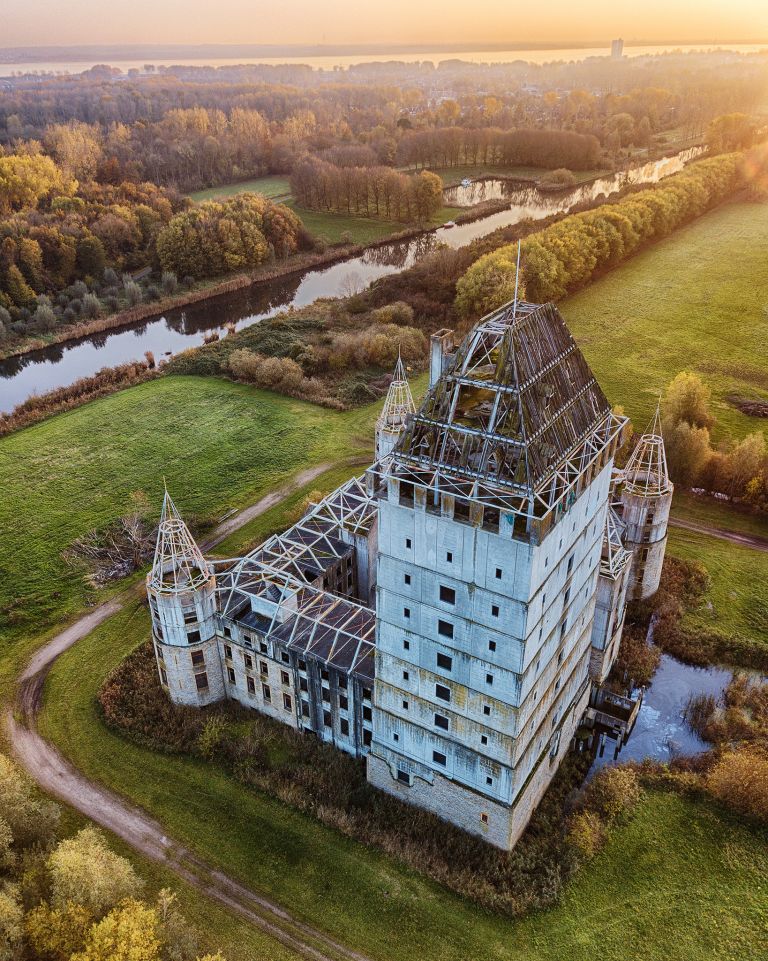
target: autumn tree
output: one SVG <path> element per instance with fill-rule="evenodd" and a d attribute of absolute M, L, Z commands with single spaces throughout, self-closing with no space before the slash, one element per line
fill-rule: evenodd
<path fill-rule="evenodd" d="M 61 841 L 48 860 L 52 894 L 51 900 L 54 907 L 63 907 L 70 901 L 80 904 L 95 917 L 100 917 L 123 899 L 133 897 L 140 891 L 141 883 L 130 863 L 109 848 L 102 833 L 93 827 L 86 827 L 71 838 Z"/>
<path fill-rule="evenodd" d="M 693 427 L 703 427 L 710 428 L 714 422 L 710 409 L 711 391 L 696 373 L 682 371 L 668 385 L 662 403 L 662 412 L 664 420 L 671 424 L 685 422 Z"/>
<path fill-rule="evenodd" d="M 71 961 L 161 961 L 161 944 L 158 934 L 158 919 L 156 911 L 142 902 L 129 898 L 117 907 L 112 909 L 105 917 L 90 929 L 83 950 L 72 955 Z"/>
<path fill-rule="evenodd" d="M 24 156 L 15 154 L 0 157 L 0 214 L 7 214 L 12 211 L 38 207 L 42 200 L 54 196 L 72 196 L 77 186 L 76 182 L 64 174 L 50 157 L 40 155 Z"/>

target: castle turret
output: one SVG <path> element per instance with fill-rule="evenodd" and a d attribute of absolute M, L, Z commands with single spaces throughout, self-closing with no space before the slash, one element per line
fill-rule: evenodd
<path fill-rule="evenodd" d="M 641 437 L 626 466 L 621 496 L 622 519 L 626 529 L 624 544 L 633 554 L 628 595 L 632 600 L 643 600 L 653 595 L 658 589 L 667 541 L 667 529 L 674 487 L 669 477 L 661 428 L 660 415 L 658 407 L 653 422 Z"/>
<path fill-rule="evenodd" d="M 152 617 L 153 638 L 160 679 L 174 703 L 202 706 L 224 698 L 223 673 L 215 633 L 215 577 L 212 567 L 205 559 L 166 490 L 164 498 L 153 563 L 147 578 L 147 590 Z"/>
<path fill-rule="evenodd" d="M 399 355 L 393 377 L 388 391 L 382 412 L 376 423 L 376 460 L 378 461 L 389 455 L 395 446 L 405 425 L 408 416 L 414 413 L 415 407 L 401 359 Z"/>

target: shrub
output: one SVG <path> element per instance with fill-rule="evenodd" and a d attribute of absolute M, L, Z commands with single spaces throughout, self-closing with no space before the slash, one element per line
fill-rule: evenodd
<path fill-rule="evenodd" d="M 575 813 L 568 819 L 566 838 L 583 860 L 589 860 L 595 856 L 604 845 L 606 838 L 606 827 L 600 817 L 594 812 L 584 810 Z"/>
<path fill-rule="evenodd" d="M 53 330 L 57 323 L 57 317 L 52 308 L 47 304 L 40 304 L 35 311 L 32 317 L 31 324 L 35 329 L 43 332 Z"/>
<path fill-rule="evenodd" d="M 141 303 L 143 298 L 143 293 L 140 285 L 131 279 L 130 279 L 124 283 L 124 290 L 127 301 L 130 306 L 135 306 Z"/>
<path fill-rule="evenodd" d="M 765 751 L 754 747 L 727 752 L 718 761 L 706 779 L 706 787 L 717 800 L 739 813 L 753 817 L 763 822 L 768 822 L 768 756 Z"/>
<path fill-rule="evenodd" d="M 641 797 L 641 789 L 637 774 L 633 769 L 626 767 L 611 767 L 600 770 L 589 784 L 585 792 L 584 801 L 586 808 L 593 811 L 609 824 L 635 807 Z"/>
<path fill-rule="evenodd" d="M 97 318 L 101 312 L 101 303 L 94 293 L 86 293 L 83 298 L 82 305 L 82 312 L 83 316 L 92 319 Z"/>
<path fill-rule="evenodd" d="M 173 271 L 167 270 L 162 272 L 161 284 L 164 292 L 168 295 L 174 294 L 177 290 L 179 285 L 176 274 Z"/>
<path fill-rule="evenodd" d="M 541 183 L 557 187 L 566 188 L 574 186 L 576 182 L 576 177 L 568 168 L 557 168 L 544 175 L 541 179 Z"/>

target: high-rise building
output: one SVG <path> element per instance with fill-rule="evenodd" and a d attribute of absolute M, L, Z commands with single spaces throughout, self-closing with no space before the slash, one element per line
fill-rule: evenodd
<path fill-rule="evenodd" d="M 623 49 L 624 43 L 622 38 L 612 40 L 611 47 L 611 57 L 614 59 L 621 59 L 623 55 Z"/>

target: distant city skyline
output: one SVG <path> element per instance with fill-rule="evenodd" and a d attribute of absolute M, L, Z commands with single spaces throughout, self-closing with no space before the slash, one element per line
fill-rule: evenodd
<path fill-rule="evenodd" d="M 287 0 L 277 8 L 257 0 L 221 0 L 215 5 L 199 0 L 145 0 L 105 6 L 101 0 L 5 0 L 2 46 L 6 47 L 75 44 L 214 44 L 218 43 L 291 44 L 416 44 L 428 47 L 452 42 L 473 43 L 577 43 L 617 37 L 655 42 L 747 42 L 768 38 L 768 5 L 761 0 L 740 0 L 726 5 L 720 0 L 647 0 L 645 4 L 617 5 L 614 0 L 587 0 L 577 6 L 565 0 L 553 0 L 526 10 L 498 0 L 482 0 L 472 5 L 425 0 L 417 6 L 407 0 L 391 0 L 386 5 L 362 7 L 351 0 Z"/>

